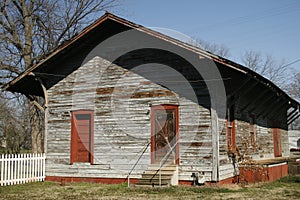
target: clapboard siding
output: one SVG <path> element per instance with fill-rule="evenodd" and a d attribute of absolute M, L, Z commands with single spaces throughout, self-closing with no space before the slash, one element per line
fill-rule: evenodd
<path fill-rule="evenodd" d="M 197 171 L 205 171 L 209 182 L 212 169 L 212 139 L 210 129 L 211 124 L 209 110 L 200 106 L 196 103 L 171 91 L 160 85 L 156 84 L 137 74 L 113 64 L 98 57 L 96 57 L 65 78 L 48 90 L 49 100 L 48 132 L 47 145 L 48 150 L 46 176 L 54 176 L 93 177 L 125 178 L 132 167 L 150 140 L 151 134 L 150 111 L 150 105 L 170 104 L 179 105 L 179 134 L 180 164 L 179 173 L 180 180 L 191 180 L 191 173 Z M 89 165 L 85 163 L 76 163 L 70 166 L 71 111 L 82 109 L 94 110 L 94 165 Z M 151 160 L 150 147 L 148 148 L 131 176 L 138 178 L 148 166 Z M 188 169 L 188 165 L 194 168 Z"/>
<path fill-rule="evenodd" d="M 234 112 L 235 118 L 236 142 L 239 154 L 245 157 L 244 159 L 254 160 L 258 160 L 274 158 L 274 147 L 272 130 L 272 126 L 274 121 L 278 121 L 282 123 L 280 127 L 281 140 L 282 148 L 282 156 L 288 156 L 288 138 L 286 128 L 284 125 L 286 120 L 286 109 L 278 110 L 276 117 L 274 115 L 272 120 L 262 115 L 261 113 L 264 109 L 254 111 L 254 112 L 247 108 L 245 108 L 245 105 L 248 105 L 252 100 L 251 96 L 246 96 L 248 97 L 241 98 L 236 101 Z M 225 126 L 220 135 L 220 180 L 221 180 L 234 176 L 234 170 L 232 160 L 228 155 L 226 140 L 226 128 Z M 256 138 L 254 147 L 251 145 L 250 134 L 250 114 L 253 114 L 255 117 L 255 124 Z M 243 159 L 239 158 L 237 155 L 237 159 Z"/>
<path fill-rule="evenodd" d="M 239 148 L 244 154 L 246 150 L 242 145 L 246 140 L 248 145 L 247 154 L 250 158 L 255 160 L 264 159 L 274 158 L 274 147 L 272 129 L 274 121 L 278 121 L 283 124 L 287 120 L 283 117 L 286 116 L 286 110 L 279 110 L 276 116 L 272 120 L 263 116 L 260 112 L 251 112 L 247 109 L 242 110 L 242 109 L 246 103 L 243 102 L 251 101 L 251 99 L 246 100 L 248 101 L 244 100 L 237 106 L 237 111 L 236 115 L 238 119 L 236 125 L 236 133 L 237 143 Z M 250 118 L 250 114 L 253 114 L 255 117 L 255 125 L 256 137 L 254 146 L 251 145 L 250 138 L 250 128 L 249 124 Z M 279 127 L 281 135 L 281 139 L 283 154 L 286 150 L 285 145 L 287 138 L 286 129 L 280 125 Z"/>
<path fill-rule="evenodd" d="M 196 102 L 146 78 L 129 70 L 111 63 L 97 56 L 48 90 L 49 102 L 48 129 L 47 147 L 48 151 L 46 172 L 46 176 L 100 177 L 105 178 L 125 178 L 151 139 L 151 124 L 150 119 L 151 105 L 170 104 L 179 105 L 179 176 L 179 180 L 192 180 L 191 176 L 192 172 L 200 172 L 206 181 L 211 181 L 213 168 L 212 129 L 211 114 L 205 103 Z M 254 147 L 249 146 L 245 149 L 244 145 L 246 140 L 250 144 L 249 124 L 250 118 L 250 110 L 243 108 L 252 98 L 241 98 L 235 106 L 235 115 L 236 143 L 240 153 L 251 159 L 265 159 L 274 157 L 274 150 L 271 120 L 261 115 L 256 118 L 256 142 Z M 71 112 L 85 109 L 94 111 L 94 166 L 83 163 L 70 164 Z M 219 119 L 219 150 L 218 154 L 219 174 L 219 180 L 223 180 L 234 176 L 234 169 L 232 160 L 228 155 L 225 119 Z M 139 178 L 144 171 L 150 165 L 151 157 L 150 147 L 147 148 L 131 177 Z M 288 138 L 284 126 L 281 131 L 282 150 L 283 156 L 288 155 Z M 208 92 L 201 86 L 197 85 L 192 88 L 200 96 Z M 160 78 L 171 78 L 169 74 L 165 77 L 161 72 Z M 259 115 L 258 111 L 251 114 Z M 285 120 L 280 118 L 276 120 Z"/>

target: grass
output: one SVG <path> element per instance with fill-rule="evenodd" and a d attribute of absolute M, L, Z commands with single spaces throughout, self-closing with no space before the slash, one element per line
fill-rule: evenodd
<path fill-rule="evenodd" d="M 300 199 L 300 176 L 289 176 L 271 183 L 261 183 L 247 186 L 243 188 L 237 185 L 218 186 L 210 186 L 192 187 L 180 186 L 165 188 L 127 188 L 127 184 L 112 185 L 85 183 L 79 183 L 67 184 L 67 186 L 62 186 L 58 183 L 52 182 L 31 183 L 22 185 L 0 187 L 0 199 L 80 199 L 143 199 L 194 199 L 272 199 Z"/>

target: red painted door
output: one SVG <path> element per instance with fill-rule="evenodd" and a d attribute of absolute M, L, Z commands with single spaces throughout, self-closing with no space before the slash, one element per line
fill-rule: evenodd
<path fill-rule="evenodd" d="M 72 124 L 71 145 L 71 163 L 76 162 L 87 162 L 92 163 L 93 161 L 92 153 L 93 149 L 93 112 L 91 111 L 77 111 L 72 113 Z"/>
<path fill-rule="evenodd" d="M 174 162 L 178 163 L 178 145 L 175 144 L 178 138 L 178 113 L 177 106 L 167 106 L 162 106 L 152 107 L 152 142 L 151 146 L 152 154 L 152 163 L 159 163 L 166 155 L 170 151 L 174 145 L 176 145 L 173 149 L 173 151 L 168 158 L 168 162 Z"/>

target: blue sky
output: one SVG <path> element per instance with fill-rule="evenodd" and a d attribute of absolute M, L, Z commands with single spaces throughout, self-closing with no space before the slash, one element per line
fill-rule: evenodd
<path fill-rule="evenodd" d="M 290 63 L 296 60 L 300 59 L 300 0 L 253 0 L 249 1 L 241 0 L 228 0 L 224 1 L 218 0 L 188 0 L 184 1 L 170 0 L 125 0 L 122 14 L 125 18 L 148 27 L 161 27 L 175 30 L 192 37 L 200 38 L 211 43 L 223 44 L 229 48 L 231 53 L 230 59 L 240 62 L 241 54 L 247 50 L 252 50 L 260 52 L 263 54 L 272 54 L 277 60 L 285 59 L 285 63 Z M 300 61 L 290 66 L 300 72 Z"/>

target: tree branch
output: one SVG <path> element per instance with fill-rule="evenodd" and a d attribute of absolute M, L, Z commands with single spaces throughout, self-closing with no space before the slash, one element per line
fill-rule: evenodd
<path fill-rule="evenodd" d="M 21 72 L 16 66 L 12 66 L 4 63 L 2 62 L 0 62 L 0 70 L 5 70 L 18 74 L 22 73 Z"/>
<path fill-rule="evenodd" d="M 17 0 L 13 0 L 12 2 L 15 6 L 16 8 L 19 12 L 21 16 L 25 16 L 24 15 L 23 11 L 21 7 L 16 1 Z"/>

